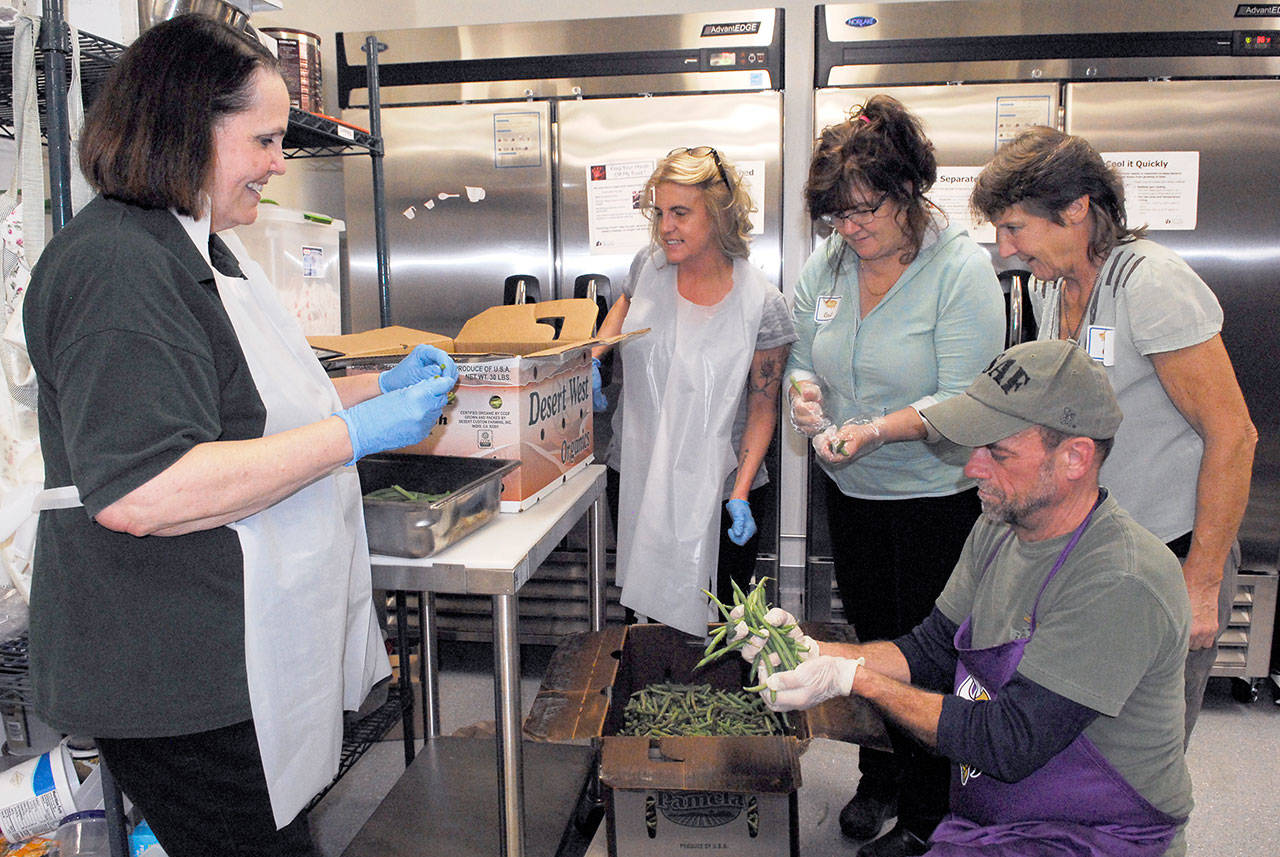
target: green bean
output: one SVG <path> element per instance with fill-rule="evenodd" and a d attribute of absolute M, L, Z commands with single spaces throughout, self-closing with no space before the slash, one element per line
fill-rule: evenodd
<path fill-rule="evenodd" d="M 632 694 L 624 711 L 624 729 L 618 734 L 663 737 L 678 735 L 757 735 L 786 734 L 777 716 L 764 707 L 759 696 L 737 691 L 714 690 L 709 685 L 686 685 L 654 684 Z"/>
<path fill-rule="evenodd" d="M 451 492 L 437 493 L 431 493 L 412 491 L 405 489 L 398 484 L 365 493 L 364 499 L 424 502 L 435 502 L 447 496 Z"/>

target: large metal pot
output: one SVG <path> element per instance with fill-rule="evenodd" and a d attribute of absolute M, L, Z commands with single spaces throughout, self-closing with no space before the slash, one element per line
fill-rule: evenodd
<path fill-rule="evenodd" d="M 156 24 L 187 13 L 200 13 L 225 23 L 237 30 L 247 33 L 251 32 L 248 14 L 225 0 L 138 0 L 139 20 L 139 32 L 144 31 Z"/>

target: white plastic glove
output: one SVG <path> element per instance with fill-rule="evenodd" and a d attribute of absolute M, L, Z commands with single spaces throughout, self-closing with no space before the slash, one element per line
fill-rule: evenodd
<path fill-rule="evenodd" d="M 790 420 L 794 429 L 811 438 L 833 424 L 823 411 L 821 386 L 812 381 L 797 381 L 793 379 L 789 393 L 790 409 Z"/>
<path fill-rule="evenodd" d="M 801 631 L 794 616 L 782 608 L 774 607 L 765 614 L 764 619 L 766 623 L 780 629 L 789 628 L 786 634 L 808 650 L 797 652 L 801 662 L 818 657 L 818 643 Z M 741 621 L 745 611 L 741 604 L 730 610 L 730 619 L 736 623 L 733 628 L 733 636 L 727 641 L 731 643 L 746 637 L 750 632 L 745 622 Z M 753 662 L 765 645 L 765 639 L 757 635 L 752 635 L 738 651 L 747 662 Z M 771 653 L 767 661 L 771 667 L 777 667 L 780 662 L 777 653 Z"/>
<path fill-rule="evenodd" d="M 839 427 L 832 426 L 813 438 L 813 446 L 818 457 L 829 463 L 836 464 L 854 460 L 871 453 L 883 445 L 883 437 L 880 427 L 880 419 L 870 420 L 856 418 L 847 421 Z"/>
<path fill-rule="evenodd" d="M 848 696 L 851 692 L 857 668 L 865 663 L 863 658 L 851 659 L 822 655 L 804 661 L 794 670 L 774 673 L 765 680 L 767 688 L 761 691 L 761 696 L 767 707 L 774 711 L 787 711 L 799 709 L 808 709 L 837 696 Z"/>

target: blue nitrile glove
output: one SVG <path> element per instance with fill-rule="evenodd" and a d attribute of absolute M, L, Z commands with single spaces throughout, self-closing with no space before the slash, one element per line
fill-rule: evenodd
<path fill-rule="evenodd" d="M 729 500 L 726 505 L 726 509 L 732 520 L 732 524 L 727 531 L 728 538 L 735 544 L 740 546 L 745 544 L 756 532 L 756 525 L 749 504 L 746 500 L 734 498 Z"/>
<path fill-rule="evenodd" d="M 458 372 L 457 366 L 449 355 L 440 349 L 426 344 L 419 344 L 395 366 L 381 373 L 378 378 L 379 387 L 382 393 L 386 393 L 407 387 L 424 380 L 437 377 L 446 377 L 457 380 Z"/>
<path fill-rule="evenodd" d="M 367 400 L 337 413 L 346 423 L 354 455 L 348 465 L 366 455 L 413 444 L 425 438 L 436 424 L 447 402 L 447 395 L 456 382 L 452 377 L 435 377 Z"/>
<path fill-rule="evenodd" d="M 592 384 L 593 410 L 596 412 L 603 412 L 607 410 L 608 406 L 608 401 L 603 391 L 603 386 L 601 372 L 601 362 L 599 358 L 592 358 Z"/>

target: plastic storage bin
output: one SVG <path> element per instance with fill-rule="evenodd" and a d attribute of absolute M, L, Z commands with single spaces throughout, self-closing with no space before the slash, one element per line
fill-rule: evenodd
<path fill-rule="evenodd" d="M 254 260 L 261 265 L 276 288 L 284 304 L 299 319 L 305 335 L 340 335 L 342 331 L 341 304 L 341 237 L 346 225 L 340 220 L 270 204 L 261 204 L 256 223 L 237 227 L 235 231 Z"/>

